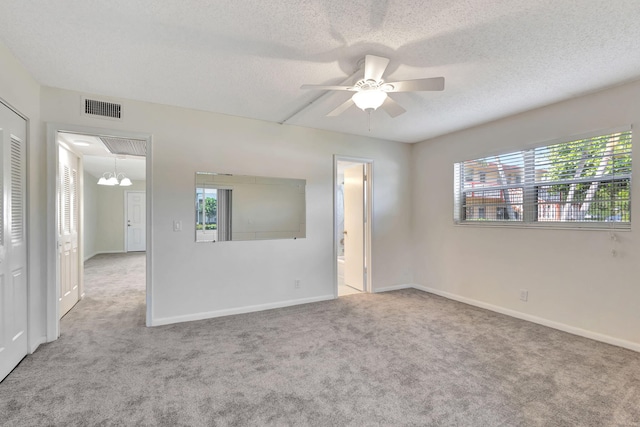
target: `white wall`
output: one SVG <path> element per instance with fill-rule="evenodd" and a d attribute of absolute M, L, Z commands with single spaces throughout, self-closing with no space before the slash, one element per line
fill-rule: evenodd
<path fill-rule="evenodd" d="M 97 179 L 85 171 L 83 175 L 83 233 L 84 259 L 85 261 L 98 253 L 97 246 L 98 220 L 98 190 Z"/>
<path fill-rule="evenodd" d="M 42 116 L 45 121 L 151 133 L 153 231 L 152 236 L 153 324 L 198 318 L 252 308 L 333 297 L 334 292 L 333 225 L 333 154 L 366 157 L 374 160 L 374 202 L 372 250 L 372 276 L 374 289 L 407 283 L 411 280 L 409 251 L 410 185 L 408 170 L 410 147 L 405 144 L 246 119 L 161 105 L 123 100 L 125 116 L 121 122 L 82 117 L 78 113 L 81 93 L 42 87 Z M 195 244 L 194 184 L 196 171 L 307 179 L 307 235 L 306 239 Z M 172 232 L 173 220 L 183 221 L 183 232 Z M 301 289 L 293 289 L 296 278 L 301 281 Z"/>
<path fill-rule="evenodd" d="M 125 187 L 115 186 L 98 186 L 98 208 L 96 242 L 96 253 L 116 253 L 125 251 L 125 233 L 124 229 L 125 217 L 125 191 L 145 191 L 146 181 L 134 180 L 132 186 Z"/>
<path fill-rule="evenodd" d="M 637 223 L 640 219 L 639 203 L 633 202 L 633 232 L 617 232 L 617 257 L 611 257 L 611 242 L 608 231 L 590 231 L 454 226 L 453 221 L 453 163 L 503 151 L 515 150 L 542 141 L 563 138 L 595 130 L 640 123 L 640 81 L 514 116 L 485 125 L 419 143 L 412 147 L 413 213 L 414 283 L 456 297 L 515 311 L 531 318 L 587 331 L 588 335 L 601 334 L 609 341 L 640 349 L 640 262 L 640 234 Z M 640 201 L 640 182 L 635 177 L 632 184 L 632 200 Z M 519 302 L 519 289 L 529 290 L 529 302 Z M 635 159 L 634 176 L 638 176 L 640 159 Z"/>
<path fill-rule="evenodd" d="M 119 253 L 125 251 L 125 232 L 124 228 L 125 216 L 125 191 L 145 191 L 146 183 L 142 180 L 133 180 L 133 185 L 127 187 L 111 186 L 97 186 L 97 178 L 85 171 L 84 176 L 84 240 L 84 259 L 86 260 L 100 253 Z"/>
<path fill-rule="evenodd" d="M 27 72 L 1 41 L 0 44 L 0 97 L 24 115 L 29 119 L 28 164 L 28 186 L 29 196 L 28 200 L 29 238 L 28 270 L 29 280 L 29 351 L 34 351 L 37 346 L 46 340 L 46 203 L 46 187 L 41 184 L 45 181 L 46 160 L 46 146 L 44 142 L 44 131 L 40 117 L 40 86 Z"/>

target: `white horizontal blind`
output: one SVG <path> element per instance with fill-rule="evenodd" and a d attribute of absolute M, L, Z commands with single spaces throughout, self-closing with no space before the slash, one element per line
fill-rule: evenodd
<path fill-rule="evenodd" d="M 525 175 L 525 152 L 515 152 L 506 154 L 467 161 L 462 163 L 460 184 L 461 188 L 461 217 L 463 221 L 522 221 L 524 217 L 524 207 L 523 203 Z"/>
<path fill-rule="evenodd" d="M 454 218 L 458 222 L 474 222 L 489 221 L 498 222 L 583 224 L 616 222 L 619 228 L 630 228 L 630 197 L 632 154 L 632 143 L 631 130 L 604 135 L 457 163 L 455 167 Z"/>

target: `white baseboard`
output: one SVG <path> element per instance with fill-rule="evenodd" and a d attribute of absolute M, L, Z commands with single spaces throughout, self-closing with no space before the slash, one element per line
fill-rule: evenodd
<path fill-rule="evenodd" d="M 98 252 L 95 252 L 90 255 L 84 257 L 84 262 L 85 262 L 98 254 Z"/>
<path fill-rule="evenodd" d="M 150 326 L 158 326 L 171 324 L 226 316 L 260 311 L 297 305 L 323 301 L 335 299 L 334 294 L 317 297 L 305 298 L 258 305 L 249 306 L 206 312 L 197 313 L 193 314 L 152 319 Z"/>
<path fill-rule="evenodd" d="M 38 338 L 32 343 L 30 343 L 29 350 L 29 354 L 33 354 L 40 345 L 46 343 L 47 341 L 46 336 L 42 336 Z"/>
<path fill-rule="evenodd" d="M 402 285 L 389 286 L 391 287 L 378 288 L 373 291 L 374 293 L 378 293 L 392 291 L 404 289 L 414 288 L 415 286 L 411 284 L 400 284 Z"/>
<path fill-rule="evenodd" d="M 85 257 L 84 261 L 86 261 L 91 258 L 97 255 L 104 254 L 118 254 L 125 253 L 125 251 L 123 250 L 116 250 L 112 251 L 98 251 L 94 252 L 91 256 Z"/>
<path fill-rule="evenodd" d="M 587 330 L 550 320 L 487 303 L 477 300 L 461 296 L 444 291 L 415 284 L 410 286 L 418 290 L 430 293 L 460 302 L 492 311 L 545 326 L 572 334 L 580 336 L 638 352 L 640 352 L 640 344 Z"/>

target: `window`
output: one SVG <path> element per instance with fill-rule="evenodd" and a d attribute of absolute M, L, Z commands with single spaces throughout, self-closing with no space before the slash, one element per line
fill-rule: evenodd
<path fill-rule="evenodd" d="M 198 188 L 196 191 L 196 229 L 205 231 L 217 229 L 217 189 L 209 188 Z"/>
<path fill-rule="evenodd" d="M 473 169 L 468 169 L 466 174 L 465 175 L 465 180 L 466 182 L 470 182 L 473 181 L 474 175 Z"/>
<path fill-rule="evenodd" d="M 481 221 L 527 224 L 572 224 L 576 226 L 603 225 L 614 221 L 617 228 L 630 228 L 631 218 L 630 194 L 631 188 L 632 143 L 631 129 L 598 136 L 455 163 L 454 220 L 458 223 L 470 223 Z M 478 171 L 479 182 L 468 178 L 468 171 Z"/>
<path fill-rule="evenodd" d="M 231 225 L 232 189 L 228 188 L 216 188 L 210 185 L 204 184 L 196 188 L 196 242 L 209 241 L 213 242 L 218 241 L 226 241 L 231 240 Z"/>
<path fill-rule="evenodd" d="M 498 206 L 497 211 L 496 219 L 501 220 L 503 220 L 507 218 L 507 211 L 506 207 L 499 207 Z"/>

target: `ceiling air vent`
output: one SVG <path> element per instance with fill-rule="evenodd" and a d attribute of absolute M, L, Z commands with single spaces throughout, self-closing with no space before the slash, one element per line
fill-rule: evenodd
<path fill-rule="evenodd" d="M 84 99 L 84 114 L 94 116 L 105 118 L 117 119 L 121 119 L 121 112 L 122 108 L 121 104 L 119 104 L 108 102 L 85 98 Z"/>
<path fill-rule="evenodd" d="M 146 156 L 146 140 L 133 139 L 113 137 L 100 137 L 101 140 L 112 154 L 122 155 L 141 156 Z"/>

